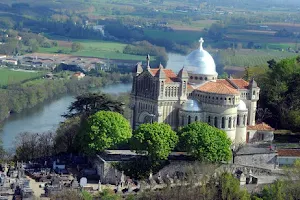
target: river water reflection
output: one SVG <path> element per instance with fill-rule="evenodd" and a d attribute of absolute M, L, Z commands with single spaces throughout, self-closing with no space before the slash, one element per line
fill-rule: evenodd
<path fill-rule="evenodd" d="M 17 135 L 23 132 L 30 132 L 39 133 L 51 131 L 55 131 L 60 123 L 64 120 L 61 116 L 62 114 L 66 113 L 68 107 L 74 99 L 74 97 L 70 95 L 66 95 L 59 98 L 49 100 L 33 108 L 24 110 L 22 113 L 13 115 L 8 118 L 4 123 L 1 133 L 4 148 L 7 150 L 11 149 L 14 145 L 13 144 Z M 114 84 L 101 89 L 102 92 L 108 93 L 114 95 L 130 91 L 131 89 L 131 84 Z M 184 61 L 184 57 L 178 54 L 174 54 L 170 53 L 167 68 L 172 69 L 177 72 L 182 68 Z"/>

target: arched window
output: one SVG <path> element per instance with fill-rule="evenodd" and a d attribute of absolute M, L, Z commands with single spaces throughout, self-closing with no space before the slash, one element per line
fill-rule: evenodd
<path fill-rule="evenodd" d="M 228 128 L 232 128 L 232 119 L 233 118 L 229 117 Z"/>
<path fill-rule="evenodd" d="M 203 77 L 200 77 L 200 80 L 203 80 Z"/>
<path fill-rule="evenodd" d="M 225 126 L 225 117 L 222 117 L 222 127 L 224 130 Z"/>
<path fill-rule="evenodd" d="M 211 122 L 211 118 L 212 117 L 208 116 L 208 124 L 212 123 Z"/>
<path fill-rule="evenodd" d="M 198 80 L 198 77 L 195 77 L 195 80 Z"/>
<path fill-rule="evenodd" d="M 191 124 L 191 116 L 188 116 L 188 124 Z"/>
<path fill-rule="evenodd" d="M 205 81 L 206 80 L 209 78 L 205 77 Z"/>
<path fill-rule="evenodd" d="M 246 125 L 246 115 L 244 115 L 243 118 L 243 125 Z"/>
<path fill-rule="evenodd" d="M 234 116 L 233 121 L 233 128 L 237 127 L 236 126 L 236 118 Z"/>
<path fill-rule="evenodd" d="M 193 79 L 193 76 L 190 76 L 190 79 Z"/>
<path fill-rule="evenodd" d="M 195 116 L 195 120 L 197 123 L 198 119 L 198 116 Z"/>
<path fill-rule="evenodd" d="M 237 115 L 237 126 L 240 126 L 240 117 L 241 116 Z"/>
<path fill-rule="evenodd" d="M 216 116 L 214 119 L 214 126 L 217 127 L 218 127 L 218 120 Z"/>

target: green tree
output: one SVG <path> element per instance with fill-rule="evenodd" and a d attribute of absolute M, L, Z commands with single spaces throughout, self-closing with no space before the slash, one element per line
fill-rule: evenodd
<path fill-rule="evenodd" d="M 286 196 L 284 186 L 284 182 L 280 180 L 277 180 L 277 181 L 269 186 L 265 186 L 262 192 L 262 199 L 265 200 L 275 200 L 273 199 L 279 200 L 283 200 L 288 199 Z"/>
<path fill-rule="evenodd" d="M 78 117 L 69 118 L 62 122 L 56 132 L 55 140 L 54 144 L 55 148 L 55 150 L 57 153 L 64 152 L 72 153 L 77 151 L 77 148 L 76 137 L 79 132 L 81 123 L 80 117 L 76 116 Z"/>
<path fill-rule="evenodd" d="M 110 97 L 104 94 L 96 93 L 88 93 L 76 97 L 76 100 L 69 106 L 67 114 L 63 115 L 64 117 L 69 118 L 76 116 L 80 116 L 87 117 L 99 111 L 110 111 L 117 112 L 121 114 L 125 113 L 124 112 L 124 103 L 121 102 L 116 100 L 111 99 Z"/>
<path fill-rule="evenodd" d="M 154 123 L 152 124 L 144 124 L 140 125 L 138 129 L 134 132 L 131 145 L 132 150 L 135 150 L 140 153 L 144 153 L 148 155 L 149 156 L 151 160 L 163 160 L 167 159 L 170 153 L 175 147 L 178 142 L 178 137 L 176 133 L 171 129 L 170 125 L 162 123 Z"/>
<path fill-rule="evenodd" d="M 108 189 L 104 189 L 104 190 L 96 195 L 96 197 L 100 197 L 101 200 L 120 200 L 121 198 L 122 197 L 116 194 L 115 193 L 113 190 Z"/>
<path fill-rule="evenodd" d="M 212 162 L 229 161 L 231 159 L 232 155 L 230 148 L 231 144 L 230 140 L 225 132 L 217 128 L 208 125 L 208 124 L 200 122 L 195 122 L 184 127 L 179 131 L 180 143 L 180 148 L 186 151 L 192 155 L 196 158 L 201 161 Z"/>
<path fill-rule="evenodd" d="M 240 187 L 240 183 L 238 179 L 236 178 L 231 174 L 227 173 L 223 173 L 219 178 L 219 180 L 217 182 L 220 184 L 218 185 L 219 193 L 221 194 L 217 195 L 222 197 L 219 199 L 226 200 L 234 199 L 245 200 L 250 200 L 250 194 L 245 190 L 241 190 Z"/>
<path fill-rule="evenodd" d="M 77 42 L 76 42 L 72 43 L 72 44 L 71 48 L 73 52 L 76 52 L 82 50 L 84 48 L 82 44 Z"/>
<path fill-rule="evenodd" d="M 279 61 L 281 62 L 276 62 L 272 60 L 268 62 L 269 68 L 266 72 L 262 77 L 263 78 L 257 80 L 259 85 L 261 89 L 261 96 L 260 107 L 264 107 L 269 109 L 272 114 L 272 118 L 268 119 L 267 123 L 270 123 L 273 127 L 298 131 L 300 127 L 300 121 L 299 117 L 300 111 L 300 104 L 299 100 L 300 90 L 299 91 L 300 85 L 300 65 L 297 60 L 297 58 L 289 58 Z"/>
<path fill-rule="evenodd" d="M 107 111 L 100 111 L 89 117 L 87 121 L 85 122 L 83 127 L 79 135 L 79 139 L 81 145 L 81 149 L 87 153 L 94 153 L 99 151 L 103 151 L 109 148 L 115 147 L 120 144 L 127 142 L 130 137 L 131 139 L 132 133 L 131 126 L 127 120 L 120 114 L 115 112 Z"/>

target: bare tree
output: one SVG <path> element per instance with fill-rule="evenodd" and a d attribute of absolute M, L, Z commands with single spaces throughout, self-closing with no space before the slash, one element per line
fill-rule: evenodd
<path fill-rule="evenodd" d="M 267 119 L 271 118 L 272 116 L 272 115 L 271 111 L 267 108 L 258 108 L 256 112 L 257 113 L 256 117 L 257 115 L 257 123 L 261 123 L 265 121 Z"/>

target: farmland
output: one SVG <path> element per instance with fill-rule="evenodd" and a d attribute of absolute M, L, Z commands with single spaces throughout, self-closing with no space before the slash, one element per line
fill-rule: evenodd
<path fill-rule="evenodd" d="M 297 54 L 288 52 L 284 52 L 271 50 L 250 50 L 243 49 L 235 51 L 229 50 L 220 50 L 217 54 L 217 58 L 220 64 L 227 66 L 245 67 L 246 66 L 257 66 L 266 65 L 268 60 L 274 59 L 278 61 L 279 60 L 289 57 L 293 57 L 297 56 Z"/>
<path fill-rule="evenodd" d="M 148 37 L 156 39 L 163 39 L 167 38 L 175 42 L 184 43 L 190 43 L 197 42 L 201 36 L 203 34 L 199 31 L 193 31 L 181 30 L 171 31 L 167 31 L 152 29 L 147 29 L 145 30 L 144 31 L 145 35 Z"/>
<path fill-rule="evenodd" d="M 72 42 L 60 41 L 58 41 L 58 45 L 57 47 L 45 48 L 40 48 L 39 51 L 41 53 L 50 53 L 55 54 L 60 53 L 73 55 L 80 56 L 91 57 L 95 57 L 109 59 L 131 60 L 134 60 L 139 61 L 144 59 L 144 56 L 140 56 L 127 54 L 123 54 L 123 50 L 127 44 L 115 42 L 96 41 L 90 40 L 74 40 L 75 43 L 75 41 L 81 43 L 83 47 L 83 49 L 76 52 L 72 52 L 71 50 L 71 46 Z"/>
<path fill-rule="evenodd" d="M 14 70 L 6 68 L 0 68 L 0 86 L 5 86 L 9 84 L 12 84 L 19 83 L 26 80 L 31 79 L 42 76 L 44 74 L 40 72 L 28 71 L 22 71 Z"/>

